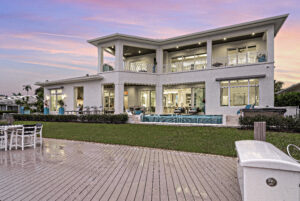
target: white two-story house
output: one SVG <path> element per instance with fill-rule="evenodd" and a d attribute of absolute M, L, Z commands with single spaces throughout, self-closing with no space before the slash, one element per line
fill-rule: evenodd
<path fill-rule="evenodd" d="M 102 108 L 107 112 L 121 113 L 133 107 L 145 107 L 146 113 L 167 114 L 173 113 L 175 109 L 179 107 L 187 108 L 197 107 L 206 114 L 218 115 L 220 114 L 235 115 L 238 109 L 242 108 L 249 104 L 261 107 L 272 107 L 274 103 L 274 38 L 289 15 L 282 15 L 273 17 L 220 28 L 190 34 L 166 39 L 153 39 L 121 34 L 114 34 L 93 39 L 87 41 L 98 49 L 98 57 L 97 74 L 60 80 L 40 82 L 36 84 L 45 88 L 45 98 L 50 104 L 50 113 L 55 113 L 58 109 L 58 100 L 63 99 L 66 105 L 65 111 L 76 111 L 80 107 L 93 107 Z"/>

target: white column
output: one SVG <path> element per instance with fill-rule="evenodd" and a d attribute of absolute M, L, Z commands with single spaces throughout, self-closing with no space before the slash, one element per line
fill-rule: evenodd
<path fill-rule="evenodd" d="M 115 97 L 114 102 L 115 100 L 114 104 L 115 114 L 119 114 L 123 113 L 124 103 L 124 84 L 122 84 L 116 83 L 115 86 Z"/>
<path fill-rule="evenodd" d="M 124 70 L 123 63 L 123 43 L 120 42 L 122 41 L 117 41 L 115 45 L 115 71 L 122 71 Z"/>
<path fill-rule="evenodd" d="M 207 41 L 207 67 L 208 69 L 212 67 L 212 41 L 213 40 L 209 39 Z"/>
<path fill-rule="evenodd" d="M 156 104 L 155 113 L 158 114 L 163 114 L 163 86 L 159 84 L 157 84 L 156 87 Z"/>
<path fill-rule="evenodd" d="M 103 66 L 102 68 L 103 64 L 103 49 L 99 44 L 98 49 L 98 62 L 97 71 L 98 73 L 103 72 Z"/>
<path fill-rule="evenodd" d="M 267 31 L 267 57 L 267 61 L 270 62 L 274 62 L 274 26 L 271 26 Z"/>
<path fill-rule="evenodd" d="M 103 88 L 103 84 L 101 83 L 99 88 L 99 92 L 100 96 L 99 97 L 99 106 L 97 107 L 101 107 L 101 105 L 104 110 L 103 105 L 103 90 L 104 92 Z"/>
<path fill-rule="evenodd" d="M 157 48 L 156 51 L 156 60 L 157 64 L 156 69 L 156 73 L 160 73 L 159 74 L 163 73 L 163 50 L 161 48 Z"/>

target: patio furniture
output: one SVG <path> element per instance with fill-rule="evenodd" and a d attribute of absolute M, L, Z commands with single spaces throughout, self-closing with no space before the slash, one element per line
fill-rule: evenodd
<path fill-rule="evenodd" d="M 25 147 L 36 147 L 36 125 L 25 125 L 21 128 L 17 128 L 15 133 L 11 135 L 11 141 L 15 140 L 15 148 L 21 147 L 21 148 L 23 151 Z M 17 140 L 21 139 L 20 140 L 20 141 Z M 26 141 L 27 139 L 27 143 Z"/>
<path fill-rule="evenodd" d="M 8 140 L 7 135 L 5 132 L 5 127 L 1 126 L 0 129 L 0 149 L 5 149 L 3 150 L 7 151 L 7 146 L 8 142 L 7 144 Z"/>
<path fill-rule="evenodd" d="M 185 113 L 185 108 L 183 107 L 179 107 L 175 109 L 174 112 L 176 114 L 180 114 Z"/>
<path fill-rule="evenodd" d="M 244 109 L 253 109 L 254 107 L 254 105 L 249 104 L 247 105 L 246 105 Z M 237 115 L 241 113 L 242 109 L 240 109 L 237 111 Z"/>
<path fill-rule="evenodd" d="M 39 143 L 42 147 L 42 135 L 43 125 L 41 124 L 36 124 L 36 129 L 35 134 L 36 140 L 36 144 Z"/>
<path fill-rule="evenodd" d="M 193 107 L 189 110 L 189 114 L 190 114 L 194 115 L 199 113 L 200 111 L 201 110 L 197 107 Z"/>

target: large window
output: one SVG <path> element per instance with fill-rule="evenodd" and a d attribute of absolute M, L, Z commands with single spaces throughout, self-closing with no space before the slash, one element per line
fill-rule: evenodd
<path fill-rule="evenodd" d="M 230 48 L 227 50 L 228 58 L 228 65 L 235 65 L 240 64 L 253 63 L 257 62 L 257 56 L 256 45 L 251 45 L 253 46 L 247 46 L 235 48 Z"/>
<path fill-rule="evenodd" d="M 62 89 L 53 89 L 51 90 L 50 91 L 50 111 L 58 111 L 59 107 L 60 107 L 58 103 L 58 101 L 63 99 L 62 96 Z"/>
<path fill-rule="evenodd" d="M 184 56 L 175 57 L 171 59 L 171 67 L 170 71 L 173 72 L 189 71 L 196 70 L 200 70 L 205 68 L 206 67 L 207 59 L 206 60 L 207 55 L 205 54 L 198 54 L 194 55 Z"/>
<path fill-rule="evenodd" d="M 220 102 L 221 106 L 243 106 L 249 104 L 255 105 L 259 105 L 259 83 L 258 79 L 249 79 L 245 80 L 240 80 L 222 81 L 220 84 Z"/>
<path fill-rule="evenodd" d="M 103 94 L 104 98 L 104 110 L 107 112 L 113 112 L 114 110 L 114 87 L 110 86 L 104 86 L 104 90 Z"/>
<path fill-rule="evenodd" d="M 83 108 L 84 95 L 84 91 L 83 87 L 75 87 L 74 90 L 74 110 L 76 110 L 80 108 Z"/>

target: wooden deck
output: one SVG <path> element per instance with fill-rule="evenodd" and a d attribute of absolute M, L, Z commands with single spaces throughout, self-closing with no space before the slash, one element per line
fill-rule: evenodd
<path fill-rule="evenodd" d="M 204 200 L 219 201 L 217 200 L 241 201 L 240 192 L 236 176 L 236 159 L 227 157 L 146 148 L 102 144 L 61 140 L 45 139 L 43 148 L 20 150 L 6 151 L 0 151 L 0 200 L 105 200 L 125 200 L 148 201 Z"/>

